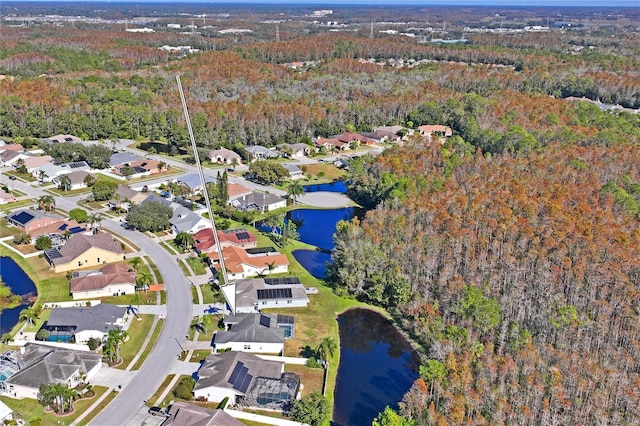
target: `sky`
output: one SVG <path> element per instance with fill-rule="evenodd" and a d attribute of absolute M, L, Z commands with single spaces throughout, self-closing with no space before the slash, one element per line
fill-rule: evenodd
<path fill-rule="evenodd" d="M 566 6 L 581 7 L 640 7 L 640 0 L 185 0 L 185 3 L 207 3 L 211 4 L 222 3 L 232 4 L 234 3 L 289 4 L 312 5 L 392 5 L 475 5 L 524 6 L 528 7 L 543 6 L 553 6 L 562 7 Z M 123 2 L 136 3 L 162 3 L 175 2 L 175 0 L 60 0 L 65 2 L 69 1 L 87 3 Z M 10 0 L 17 2 L 41 1 L 43 0 Z"/>

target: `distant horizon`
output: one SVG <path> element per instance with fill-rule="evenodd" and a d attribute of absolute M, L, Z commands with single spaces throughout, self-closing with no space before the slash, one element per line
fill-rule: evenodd
<path fill-rule="evenodd" d="M 619 7 L 640 8 L 640 0 L 582 0 L 543 0 L 539 1 L 521 0 L 399 0 L 390 2 L 389 0 L 258 0 L 189 0 L 182 4 L 257 4 L 325 6 L 379 6 L 383 5 L 390 6 L 490 6 L 513 7 L 583 7 L 614 8 Z M 139 3 L 175 3 L 175 0 L 44 0 L 12 0 L 4 2 L 0 0 L 0 10 L 3 3 L 130 3 L 134 4 Z"/>

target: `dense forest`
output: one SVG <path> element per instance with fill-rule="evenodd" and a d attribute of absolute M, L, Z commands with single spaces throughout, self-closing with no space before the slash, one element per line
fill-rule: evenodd
<path fill-rule="evenodd" d="M 182 74 L 197 142 L 202 149 L 224 146 L 244 155 L 244 146 L 304 142 L 348 131 L 367 131 L 379 125 L 398 124 L 414 129 L 423 124 L 450 125 L 454 134 L 442 145 L 416 136 L 374 158 L 367 155 L 349 163 L 349 195 L 369 211 L 363 219 L 339 223 L 328 281 L 337 292 L 386 308 L 419 347 L 424 361 L 417 381 L 401 402 L 396 424 L 633 425 L 640 419 L 640 147 L 640 115 L 631 110 L 603 110 L 592 100 L 640 109 L 640 33 L 635 29 L 582 29 L 520 34 L 470 34 L 466 44 L 433 44 L 402 36 L 323 31 L 297 23 L 282 25 L 281 42 L 248 35 L 162 33 L 127 33 L 112 26 L 60 26 L 3 27 L 0 45 L 0 137 L 27 144 L 62 132 L 93 140 L 136 139 L 170 155 L 189 155 L 188 141 L 174 75 Z M 99 163 L 109 151 L 101 146 L 94 152 L 78 150 L 72 154 Z M 163 45 L 190 45 L 202 51 L 188 55 L 157 49 Z M 304 65 L 294 69 L 285 63 L 303 61 Z M 55 156 L 71 155 L 63 149 Z"/>

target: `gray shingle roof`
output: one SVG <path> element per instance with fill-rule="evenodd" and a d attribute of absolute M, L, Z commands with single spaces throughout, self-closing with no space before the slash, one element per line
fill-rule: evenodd
<path fill-rule="evenodd" d="M 254 378 L 258 377 L 269 378 L 279 380 L 282 374 L 284 363 L 280 362 L 264 360 L 250 353 L 230 351 L 220 354 L 211 355 L 207 357 L 198 372 L 199 378 L 194 387 L 194 390 L 202 389 L 210 387 L 218 387 L 234 389 L 232 384 L 229 381 L 231 375 L 238 363 L 242 363 L 248 370 L 248 374 Z"/>
<path fill-rule="evenodd" d="M 21 369 L 5 381 L 6 383 L 19 385 L 38 389 L 41 383 L 50 384 L 67 381 L 76 371 L 88 372 L 101 362 L 102 355 L 91 352 L 80 351 L 38 344 L 30 342 L 24 346 L 24 354 L 14 352 L 14 356 Z"/>
<path fill-rule="evenodd" d="M 240 280 L 236 282 L 236 308 L 247 307 L 253 308 L 258 301 L 257 289 L 279 289 L 290 288 L 291 290 L 292 297 L 282 300 L 293 299 L 291 300 L 302 299 L 309 301 L 304 286 L 300 284 L 298 284 L 266 285 L 264 279 L 259 278 Z"/>
<path fill-rule="evenodd" d="M 254 314 L 239 314 L 229 317 L 225 320 L 225 324 L 233 324 L 230 330 L 226 331 L 218 331 L 215 338 L 215 343 L 243 342 L 252 343 L 284 343 L 285 338 L 283 329 L 276 328 L 277 322 L 277 314 L 262 314 L 256 313 Z"/>
<path fill-rule="evenodd" d="M 125 152 L 117 152 L 112 155 L 109 162 L 109 166 L 112 167 L 132 162 L 144 159 L 137 155 Z"/>
<path fill-rule="evenodd" d="M 243 424 L 225 412 L 219 409 L 214 410 L 182 402 L 177 402 L 171 405 L 169 412 L 170 416 L 166 421 L 162 423 L 162 426 L 243 426 Z"/>
<path fill-rule="evenodd" d="M 110 330 L 120 328 L 114 324 L 117 320 L 123 318 L 126 313 L 127 308 L 109 304 L 100 304 L 92 307 L 80 307 L 58 308 L 52 309 L 49 320 L 47 322 L 47 326 L 56 326 L 75 327 L 75 333 L 87 330 L 96 330 L 107 333 Z"/>

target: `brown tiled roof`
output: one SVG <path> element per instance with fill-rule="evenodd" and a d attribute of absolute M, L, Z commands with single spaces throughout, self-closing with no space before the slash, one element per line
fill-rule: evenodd
<path fill-rule="evenodd" d="M 243 426 L 243 424 L 225 412 L 219 409 L 214 410 L 207 408 L 183 402 L 176 402 L 171 405 L 169 412 L 170 416 L 163 424 L 163 426 Z"/>
<path fill-rule="evenodd" d="M 116 241 L 110 234 L 104 233 L 99 233 L 94 235 L 76 234 L 71 237 L 60 250 L 62 257 L 53 259 L 53 264 L 64 264 L 73 260 L 91 248 L 94 247 L 109 251 L 116 253 L 123 253 L 123 250 L 119 242 Z"/>
<path fill-rule="evenodd" d="M 275 254 L 270 252 L 265 255 L 250 256 L 243 248 L 232 246 L 223 248 L 223 254 L 225 261 L 225 267 L 230 271 L 234 273 L 244 272 L 243 265 L 244 264 L 257 268 L 268 268 L 269 263 L 278 266 L 290 265 L 286 255 L 278 253 Z M 218 260 L 219 256 L 217 252 L 207 254 L 211 260 Z"/>
<path fill-rule="evenodd" d="M 65 230 L 78 227 L 86 230 L 86 224 L 80 224 L 74 220 L 66 220 L 62 219 L 44 227 L 33 228 L 29 232 L 31 239 L 42 235 L 53 234 L 57 234 L 64 235 Z M 64 230 L 59 228 L 63 227 L 63 223 L 67 225 Z"/>
<path fill-rule="evenodd" d="M 238 245 L 256 243 L 257 239 L 255 235 L 243 228 L 222 231 L 218 230 L 218 235 L 221 245 L 225 245 L 225 243 L 233 245 Z M 214 246 L 215 242 L 212 228 L 206 228 L 193 235 L 196 242 L 194 246 L 197 250 L 202 251 L 206 250 Z M 247 233 L 248 238 L 242 240 L 238 238 L 238 234 Z"/>
<path fill-rule="evenodd" d="M 252 189 L 249 188 L 240 184 L 232 183 L 228 183 L 228 197 L 230 198 L 237 197 L 242 195 L 251 193 Z"/>
<path fill-rule="evenodd" d="M 130 284 L 135 286 L 136 282 L 136 278 L 127 274 L 112 273 L 108 274 L 104 274 L 90 275 L 71 279 L 70 284 L 70 292 L 72 293 L 81 291 L 100 290 L 111 284 Z"/>

